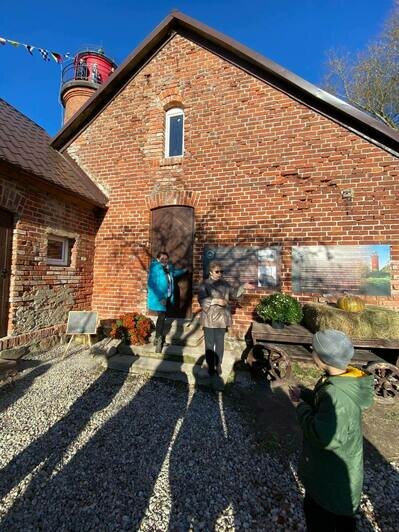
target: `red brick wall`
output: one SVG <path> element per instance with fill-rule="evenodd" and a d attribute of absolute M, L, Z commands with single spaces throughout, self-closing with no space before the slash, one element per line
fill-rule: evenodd
<path fill-rule="evenodd" d="M 7 175 L 0 175 L 0 207 L 14 213 L 16 222 L 13 238 L 12 271 L 10 294 L 11 303 L 10 308 L 8 334 L 23 335 L 31 331 L 48 330 L 51 326 L 66 322 L 68 310 L 86 310 L 91 308 L 92 286 L 92 276 L 95 233 L 98 226 L 91 207 L 82 208 L 58 199 L 54 196 L 33 187 L 7 179 Z M 76 239 L 72 250 L 71 265 L 66 267 L 47 265 L 47 239 L 49 234 L 56 234 Z"/>
<path fill-rule="evenodd" d="M 199 282 L 202 271 L 201 258 L 204 244 L 254 246 L 283 244 L 283 290 L 290 292 L 291 245 L 392 243 L 393 279 L 392 297 L 377 301 L 390 306 L 399 306 L 399 222 L 398 160 L 388 153 L 197 45 L 177 35 L 159 52 L 71 145 L 68 151 L 88 173 L 110 192 L 110 207 L 96 240 L 96 250 L 93 305 L 105 317 L 114 316 L 123 310 L 145 309 L 146 277 L 149 251 L 150 207 L 181 202 L 181 193 L 196 194 L 195 282 Z M 181 102 L 185 110 L 185 155 L 182 161 L 163 159 L 164 108 Z M 243 330 L 248 325 L 255 300 L 264 292 L 260 290 L 254 295 L 246 297 L 235 318 L 236 328 Z M 341 190 L 354 189 L 353 201 L 341 199 Z"/>

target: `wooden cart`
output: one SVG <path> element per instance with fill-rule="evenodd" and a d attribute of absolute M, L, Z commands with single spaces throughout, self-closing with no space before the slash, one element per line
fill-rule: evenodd
<path fill-rule="evenodd" d="M 265 371 L 273 380 L 288 379 L 291 375 L 291 360 L 312 361 L 311 352 L 307 347 L 312 343 L 312 332 L 300 325 L 288 325 L 281 329 L 276 329 L 265 323 L 252 322 L 251 331 L 252 347 L 248 354 L 247 362 L 251 365 L 256 361 L 263 360 Z M 399 356 L 397 356 L 396 365 L 389 363 L 369 349 L 391 349 L 399 352 L 399 341 L 376 339 L 358 340 L 353 338 L 352 342 L 355 348 L 355 353 L 352 361 L 353 365 L 363 368 L 374 375 L 374 387 L 376 398 L 382 401 L 391 402 L 399 397 Z"/>

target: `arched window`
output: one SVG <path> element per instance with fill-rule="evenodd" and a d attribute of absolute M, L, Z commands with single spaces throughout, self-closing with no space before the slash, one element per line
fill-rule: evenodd
<path fill-rule="evenodd" d="M 184 111 L 180 108 L 173 108 L 166 111 L 165 140 L 165 157 L 174 157 L 183 156 L 184 152 Z"/>

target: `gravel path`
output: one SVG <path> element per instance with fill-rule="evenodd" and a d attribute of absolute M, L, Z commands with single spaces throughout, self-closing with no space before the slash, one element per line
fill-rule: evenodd
<path fill-rule="evenodd" d="M 124 373 L 102 372 L 86 351 L 76 351 L 62 361 L 56 348 L 45 355 L 38 355 L 26 363 L 29 367 L 20 374 L 14 384 L 5 383 L 0 388 L 0 531 L 84 531 L 139 530 L 143 531 L 232 530 L 268 531 L 273 530 L 304 530 L 300 487 L 295 479 L 295 458 L 268 454 L 257 446 L 250 428 L 232 401 L 221 394 L 195 390 L 184 385 L 143 377 L 128 376 Z M 367 463 L 365 484 L 367 493 L 362 504 L 361 530 L 393 531 L 399 528 L 398 509 L 399 469 L 387 463 L 378 466 Z"/>

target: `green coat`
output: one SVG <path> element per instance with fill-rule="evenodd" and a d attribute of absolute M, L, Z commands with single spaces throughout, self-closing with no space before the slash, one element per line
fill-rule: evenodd
<path fill-rule="evenodd" d="M 297 414 L 303 433 L 303 449 L 299 467 L 299 475 L 307 493 L 323 508 L 337 515 L 353 515 L 359 506 L 363 483 L 363 452 L 362 411 L 371 405 L 373 400 L 373 376 L 354 368 L 348 368 L 349 370 L 345 376 L 324 376 L 316 385 L 314 391 L 304 390 L 300 397 L 305 401 L 297 406 Z"/>

